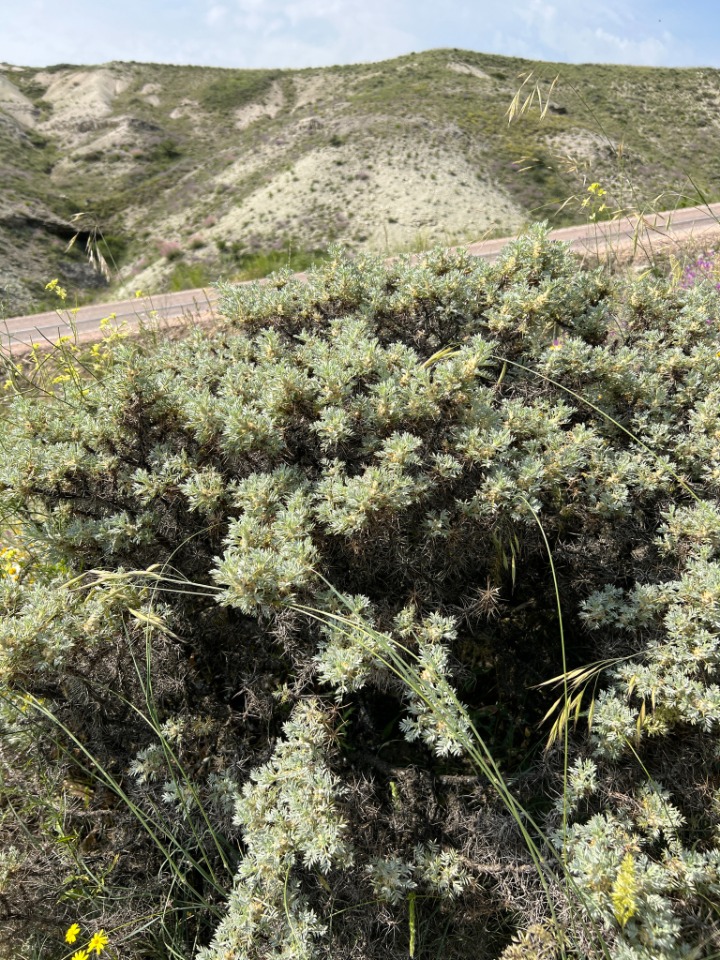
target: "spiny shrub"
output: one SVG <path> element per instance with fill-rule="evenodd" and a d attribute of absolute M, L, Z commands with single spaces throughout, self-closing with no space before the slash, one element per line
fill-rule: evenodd
<path fill-rule="evenodd" d="M 64 953 L 56 936 L 84 904 L 90 922 L 124 931 L 126 956 L 200 955 L 204 959 L 433 956 L 468 957 L 604 956 L 642 960 L 718 949 L 717 775 L 720 488 L 720 302 L 709 284 L 686 290 L 650 278 L 623 280 L 584 270 L 537 227 L 488 265 L 460 253 L 435 252 L 418 261 L 349 260 L 337 249 L 302 282 L 285 272 L 263 285 L 222 288 L 223 328 L 168 343 L 118 342 L 102 367 L 54 378 L 51 361 L 9 400 L 0 471 L 2 504 L 31 557 L 26 573 L 4 581 L 0 668 L 3 697 L 3 817 L 12 845 L 0 891 L 9 919 L 52 957 Z M 592 723 L 567 732 L 570 760 L 565 783 L 561 750 L 542 755 L 539 722 L 550 704 L 541 684 L 564 667 L 550 549 L 563 615 L 567 669 L 606 661 L 577 707 Z M 479 733 L 506 772 L 547 863 L 538 869 L 514 819 L 469 761 L 464 746 Z M 420 686 L 408 687 L 391 667 L 388 643 L 413 666 Z M 63 804 L 63 845 L 53 840 L 52 811 Z M 81 797 L 63 786 L 85 783 Z"/>

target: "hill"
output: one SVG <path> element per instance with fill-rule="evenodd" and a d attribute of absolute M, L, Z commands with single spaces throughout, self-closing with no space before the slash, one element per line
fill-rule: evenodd
<path fill-rule="evenodd" d="M 511 233 L 527 221 L 552 215 L 568 195 L 582 191 L 588 177 L 603 182 L 614 202 L 641 206 L 667 190 L 665 206 L 698 200 L 697 188 L 710 200 L 720 198 L 716 159 L 720 151 L 720 70 L 548 64 L 458 50 L 437 50 L 377 63 L 304 70 L 240 70 L 115 62 L 95 67 L 57 65 L 40 70 L 0 64 L 0 311 L 7 316 L 44 306 L 44 282 L 55 276 L 83 298 L 106 297 L 105 280 L 88 266 L 82 247 L 98 228 L 107 243 L 99 248 L 111 264 L 113 291 L 176 289 L 287 262 L 300 266 L 334 240 L 382 252 Z M 506 112 L 523 74 L 532 68 L 546 91 L 559 72 L 544 120 L 536 110 L 508 126 Z M 76 230 L 70 218 L 83 211 L 81 237 L 69 255 L 64 249 Z M 572 205 L 563 208 L 554 225 L 578 221 L 582 211 Z"/>

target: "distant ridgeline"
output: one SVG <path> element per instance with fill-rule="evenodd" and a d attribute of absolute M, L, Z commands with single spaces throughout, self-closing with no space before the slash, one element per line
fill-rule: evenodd
<path fill-rule="evenodd" d="M 720 92 L 718 70 L 541 64 L 459 50 L 436 50 L 379 63 L 301 70 L 236 70 L 129 63 L 89 67 L 62 65 L 41 69 L 0 66 L 0 161 L 4 175 L 0 208 L 0 304 L 5 317 L 51 306 L 43 287 L 54 276 L 80 301 L 108 297 L 104 280 L 88 263 L 84 246 L 103 254 L 111 269 L 112 295 L 198 286 L 220 277 L 255 276 L 281 266 L 304 267 L 337 239 L 353 248 L 392 252 L 512 233 L 529 220 L 552 218 L 563 202 L 575 195 L 552 222 L 556 226 L 630 207 L 642 209 L 664 193 L 660 208 L 719 197 L 716 160 L 720 150 L 720 128 L 715 121 Z M 525 89 L 539 93 L 527 110 L 509 126 L 506 110 L 531 67 L 535 73 Z M 607 203 L 581 206 L 590 182 L 602 183 Z M 83 211 L 80 237 L 68 254 L 66 248 L 75 231 L 70 217 Z"/>

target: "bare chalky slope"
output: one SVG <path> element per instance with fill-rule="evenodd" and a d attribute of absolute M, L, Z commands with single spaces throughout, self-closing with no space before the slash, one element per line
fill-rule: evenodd
<path fill-rule="evenodd" d="M 218 277 L 234 277 L 258 259 L 298 267 L 335 241 L 388 254 L 515 233 L 525 222 L 555 215 L 564 198 L 585 191 L 590 180 L 601 180 L 615 205 L 628 199 L 642 206 L 666 191 L 660 209 L 697 201 L 689 177 L 710 201 L 719 197 L 715 159 L 720 149 L 720 127 L 715 118 L 720 91 L 719 71 L 530 64 L 524 61 L 457 50 L 437 50 L 380 63 L 307 70 L 235 70 L 128 63 L 91 67 L 60 65 L 40 70 L 0 64 L 0 312 L 11 316 L 52 306 L 43 285 L 54 276 L 85 300 L 202 286 Z M 544 120 L 535 111 L 509 126 L 506 114 L 522 73 L 534 66 L 544 90 L 560 71 Z M 112 290 L 89 268 L 82 251 L 95 226 L 108 243 L 100 247 L 112 269 Z M 552 226 L 578 222 L 586 211 L 570 203 Z M 63 251 L 73 234 L 72 217 L 81 211 L 83 232 L 70 256 Z"/>

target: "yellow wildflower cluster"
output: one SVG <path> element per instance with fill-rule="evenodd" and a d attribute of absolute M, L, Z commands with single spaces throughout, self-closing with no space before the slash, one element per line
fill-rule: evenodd
<path fill-rule="evenodd" d="M 69 382 L 78 383 L 79 376 L 74 358 L 79 351 L 79 347 L 72 337 L 66 335 L 60 337 L 55 343 L 55 359 L 60 358 L 60 371 L 52 380 L 53 384 Z"/>
<path fill-rule="evenodd" d="M 54 292 L 60 300 L 65 301 L 67 297 L 67 293 L 66 289 L 59 285 L 59 281 L 57 277 L 45 284 L 45 290 Z"/>
<path fill-rule="evenodd" d="M 21 572 L 22 568 L 21 562 L 22 556 L 21 551 L 4 545 L 0 550 L 0 577 L 17 580 Z"/>
<path fill-rule="evenodd" d="M 93 953 L 98 956 L 104 951 L 109 942 L 109 938 L 103 929 L 102 929 L 92 935 L 85 947 L 77 950 L 72 956 L 71 960 L 89 960 Z M 73 923 L 68 929 L 65 934 L 65 942 L 70 945 L 74 945 L 81 933 L 81 926 L 77 923 Z"/>
<path fill-rule="evenodd" d="M 611 898 L 615 917 L 620 926 L 624 928 L 627 923 L 637 912 L 637 899 L 638 885 L 636 875 L 635 862 L 632 853 L 627 853 L 621 862 L 616 879 L 612 887 Z"/>
<path fill-rule="evenodd" d="M 607 191 L 603 188 L 599 182 L 593 182 L 586 188 L 589 195 L 584 197 L 580 204 L 581 208 L 590 208 L 589 219 L 592 221 L 596 220 L 600 214 L 604 213 L 609 209 L 606 202 L 602 198 L 607 195 Z"/>
<path fill-rule="evenodd" d="M 116 314 L 111 314 L 101 320 L 99 326 L 103 333 L 102 339 L 90 347 L 88 360 L 91 368 L 95 373 L 99 373 L 111 363 L 113 358 L 112 347 L 116 344 L 129 336 L 129 330 L 125 321 L 118 325 L 112 325 L 116 318 Z"/>
<path fill-rule="evenodd" d="M 34 584 L 38 569 L 42 569 L 44 573 L 50 575 L 61 574 L 65 575 L 68 571 L 65 562 L 56 560 L 50 561 L 36 543 L 32 549 L 27 549 L 22 542 L 22 536 L 19 530 L 6 526 L 4 531 L 0 535 L 0 581 L 10 580 L 28 585 Z"/>

